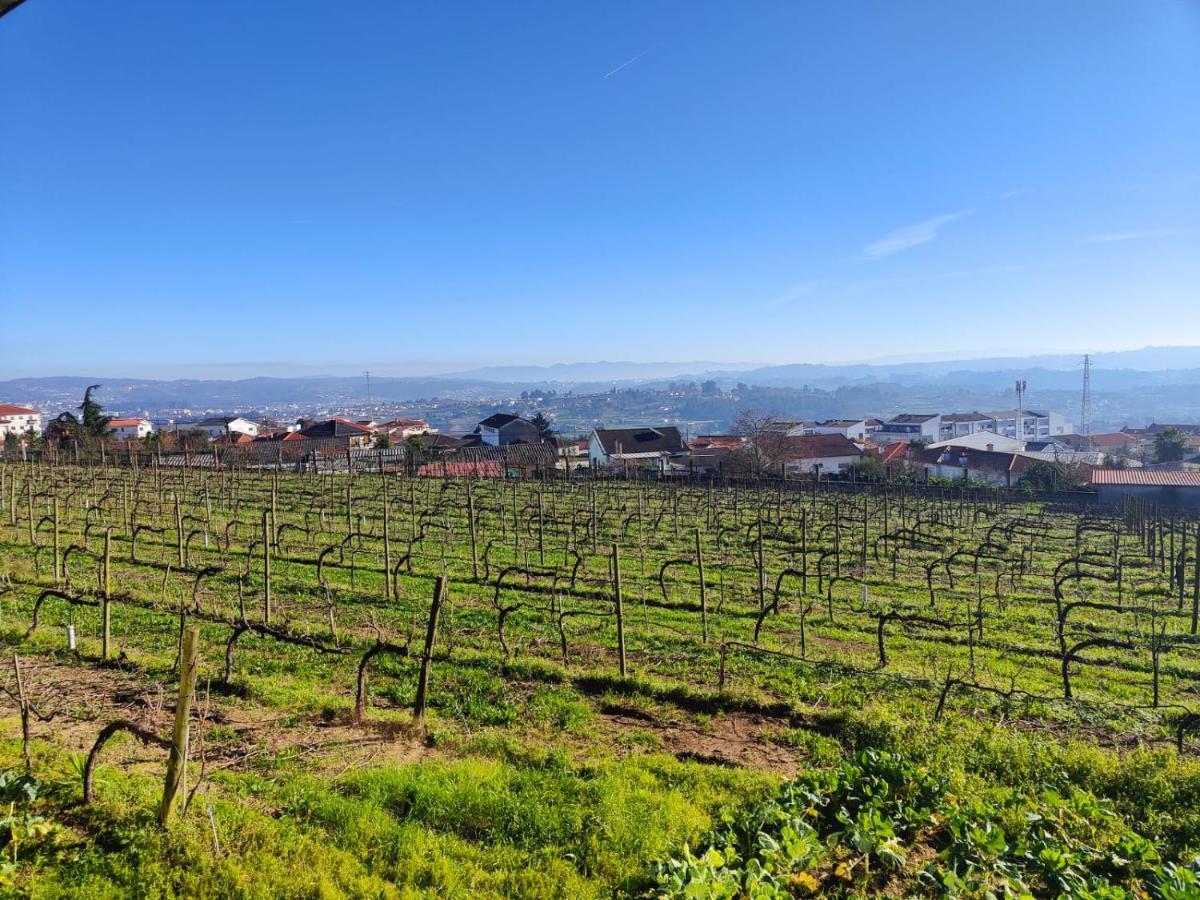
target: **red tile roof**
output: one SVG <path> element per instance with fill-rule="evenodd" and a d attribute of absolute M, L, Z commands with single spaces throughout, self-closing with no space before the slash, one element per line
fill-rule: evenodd
<path fill-rule="evenodd" d="M 688 443 L 694 449 L 719 448 L 733 450 L 740 449 L 745 443 L 744 439 L 737 435 L 698 435 Z"/>
<path fill-rule="evenodd" d="M 909 446 L 907 442 L 899 441 L 883 447 L 879 449 L 878 454 L 883 462 L 888 463 L 902 461 L 906 456 Z"/>
<path fill-rule="evenodd" d="M 860 456 L 862 452 L 855 444 L 841 434 L 820 434 L 812 435 L 788 437 L 780 439 L 778 456 L 785 459 L 815 459 Z"/>
<path fill-rule="evenodd" d="M 0 404 L 0 415 L 5 416 L 37 415 L 37 411 L 31 408 L 8 404 Z"/>
<path fill-rule="evenodd" d="M 139 426 L 144 420 L 137 418 L 115 418 L 110 420 L 108 424 L 110 428 L 135 427 Z"/>
<path fill-rule="evenodd" d="M 1131 435 L 1121 432 L 1109 433 L 1094 434 L 1089 437 L 1094 446 L 1101 449 L 1108 448 L 1126 446 L 1135 442 L 1135 438 Z"/>
<path fill-rule="evenodd" d="M 1200 471 L 1174 471 L 1130 469 L 1095 469 L 1092 473 L 1091 484 L 1096 485 L 1120 485 L 1200 488 Z"/>
<path fill-rule="evenodd" d="M 1037 463 L 1037 459 L 1019 454 L 995 451 L 980 450 L 964 447 L 949 446 L 938 448 L 929 448 L 916 452 L 916 457 L 921 463 L 951 466 L 962 466 L 969 470 L 1016 474 L 1025 472 Z"/>

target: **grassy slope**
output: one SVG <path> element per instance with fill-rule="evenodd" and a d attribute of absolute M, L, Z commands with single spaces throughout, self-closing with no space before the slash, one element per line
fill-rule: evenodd
<path fill-rule="evenodd" d="M 625 562 L 630 654 L 637 677 L 613 676 L 611 622 L 581 625 L 571 633 L 571 666 L 556 661 L 558 634 L 542 614 L 519 612 L 508 626 L 518 657 L 507 665 L 497 648 L 491 586 L 469 584 L 469 559 L 461 527 L 444 549 L 454 586 L 431 695 L 433 747 L 401 766 L 368 762 L 340 771 L 310 764 L 295 748 L 268 747 L 250 763 L 214 774 L 203 798 L 212 801 L 219 853 L 202 799 L 164 836 L 148 822 L 160 785 L 161 762 L 127 742 L 114 745 L 101 772 L 99 806 L 79 807 L 76 749 L 43 726 L 34 770 L 47 785 L 32 808 L 57 827 L 17 842 L 12 889 L 43 895 L 250 896 L 388 896 L 412 892 L 488 896 L 590 896 L 644 889 L 651 864 L 684 844 L 701 845 L 720 822 L 742 814 L 778 787 L 779 775 L 682 761 L 663 753 L 662 722 L 677 721 L 704 733 L 738 710 L 776 711 L 775 744 L 791 748 L 800 766 L 829 766 L 863 747 L 898 750 L 945 774 L 964 795 L 1031 783 L 1072 783 L 1112 800 L 1118 812 L 1173 855 L 1200 849 L 1200 767 L 1168 750 L 1105 750 L 1096 742 L 1165 736 L 1158 718 L 1035 704 L 1006 706 L 983 696 L 954 696 L 942 722 L 929 721 L 936 691 L 890 677 L 935 678 L 950 663 L 966 668 L 969 648 L 930 630 L 888 634 L 889 668 L 883 674 L 850 673 L 750 654 L 729 657 L 730 691 L 715 692 L 716 647 L 700 643 L 695 568 L 673 569 L 670 602 L 659 603 L 658 564 L 688 554 L 687 532 L 661 519 Z M 249 636 L 240 641 L 234 670 L 238 692 L 222 701 L 232 713 L 277 715 L 283 729 L 346 720 L 357 657 L 327 656 Z M 120 537 L 116 578 L 146 604 L 167 597 L 165 611 L 118 605 L 113 617 L 134 681 L 170 685 L 178 625 L 169 609 L 192 595 L 192 577 L 165 572 L 170 553 L 147 539 L 134 566 Z M 1057 663 L 1020 650 L 1052 648 L 1044 584 L 1033 583 L 989 606 L 991 643 L 976 648 L 978 669 L 998 681 L 1016 673 L 1031 692 L 1057 689 Z M 96 611 L 46 607 L 44 630 L 23 638 L 37 584 L 48 585 L 46 552 L 36 563 L 20 528 L 9 528 L 3 546 L 3 569 L 18 586 L 5 608 L 4 644 L 22 654 L 90 670 L 62 652 L 60 626 L 70 616 L 80 629 L 84 656 L 95 654 Z M 398 601 L 381 602 L 382 576 L 368 553 L 357 570 L 326 568 L 346 640 L 366 640 L 372 618 L 393 636 L 416 631 L 429 594 L 429 568 L 444 548 L 435 542 L 416 576 L 401 575 Z M 719 634 L 746 641 L 756 612 L 755 573 L 742 546 L 719 575 L 710 568 L 710 626 Z M 810 622 L 814 661 L 852 661 L 865 670 L 874 663 L 874 632 L 867 617 L 846 610 L 858 586 L 840 587 L 838 620 Z M 281 560 L 274 577 L 281 608 L 299 630 L 321 634 L 324 598 L 311 565 Z M 1078 689 L 1089 699 L 1142 701 L 1148 675 L 1143 656 L 1120 652 L 1104 668 L 1079 666 Z M 404 723 L 416 668 L 409 659 L 380 658 L 371 675 L 373 721 Z M 916 610 L 928 606 L 921 572 L 903 569 L 894 582 L 886 569 L 869 575 L 870 590 Z M 1168 696 L 1186 700 L 1198 665 L 1189 651 L 1167 658 Z M 787 606 L 764 634 L 765 645 L 796 650 L 796 610 Z M 646 728 L 615 732 L 600 714 L 611 705 L 645 711 Z M 207 608 L 235 609 L 235 579 L 214 577 L 202 595 Z M 227 627 L 204 625 L 205 671 L 216 677 Z M 978 586 L 939 584 L 941 610 L 966 605 Z M 503 495 L 482 506 L 481 520 L 494 535 L 509 508 Z M 0 746 L 0 768 L 17 767 L 20 748 L 11 738 Z M 604 559 L 591 558 L 583 570 L 603 596 Z M 312 516 L 284 496 L 280 517 L 299 523 Z M 788 561 L 786 547 L 771 545 L 770 566 L 776 571 Z M 601 514 L 615 533 L 631 507 Z M 505 603 L 529 598 L 519 584 L 501 593 Z M 215 748 L 238 737 L 216 727 L 210 736 Z M 593 609 L 587 582 L 570 603 Z M 997 714 L 1018 717 L 1014 727 L 985 724 Z M 242 567 L 237 547 L 229 553 L 231 571 Z M 1070 548 L 1070 524 L 1055 539 Z"/>

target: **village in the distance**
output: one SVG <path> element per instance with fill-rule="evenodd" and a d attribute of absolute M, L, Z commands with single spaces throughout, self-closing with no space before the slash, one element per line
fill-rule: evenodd
<path fill-rule="evenodd" d="M 716 380 L 670 382 L 659 387 L 635 386 L 593 393 L 551 389 L 524 390 L 513 396 L 453 398 L 401 402 L 370 399 L 370 375 L 366 379 L 367 398 L 348 399 L 338 409 L 325 402 L 306 410 L 301 403 L 269 404 L 256 411 L 165 409 L 130 414 L 105 407 L 102 384 L 87 386 L 83 400 L 57 413 L 13 401 L 0 404 L 0 431 L 7 459 L 76 452 L 81 439 L 88 449 L 119 455 L 149 454 L 165 464 L 271 467 L 295 471 L 397 470 L 418 476 L 492 478 L 535 476 L 596 477 L 637 474 L 655 479 L 768 477 L 860 482 L 898 481 L 1045 492 L 1089 492 L 1106 504 L 1134 495 L 1171 506 L 1200 507 L 1200 422 L 1152 422 L 1109 429 L 1093 427 L 1090 360 L 1085 360 L 1080 402 L 1074 414 L 1027 404 L 1028 381 L 1013 382 L 1011 407 L 1002 409 L 928 409 L 824 418 L 795 418 L 755 403 L 760 389 L 740 381 L 723 388 Z M 713 418 L 688 419 L 698 406 Z"/>

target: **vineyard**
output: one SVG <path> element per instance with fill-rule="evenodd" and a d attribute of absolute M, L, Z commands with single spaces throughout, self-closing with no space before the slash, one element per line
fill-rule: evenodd
<path fill-rule="evenodd" d="M 87 464 L 0 463 L 0 632 L 6 645 L 0 694 L 7 705 L 0 792 L 11 805 L 0 883 L 18 894 L 397 896 L 412 892 L 573 897 L 654 892 L 715 896 L 875 892 L 969 895 L 989 891 L 1044 894 L 1191 896 L 1196 883 L 1185 861 L 1200 848 L 1200 635 L 1200 525 L 1135 503 L 1116 511 L 955 489 L 783 481 L 725 484 L 600 480 L 422 478 L 352 467 L 321 472 L 155 465 L 132 458 Z M 1051 835 L 1029 825 L 1028 815 L 1059 823 Z"/>

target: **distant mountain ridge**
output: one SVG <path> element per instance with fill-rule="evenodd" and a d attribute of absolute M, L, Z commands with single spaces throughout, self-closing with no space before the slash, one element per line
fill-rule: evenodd
<path fill-rule="evenodd" d="M 707 361 L 679 362 L 654 362 L 642 363 L 626 361 L 615 362 L 598 361 L 575 363 L 559 363 L 543 366 L 495 366 L 450 373 L 442 377 L 492 381 L 542 383 L 569 383 L 607 381 L 627 381 L 692 377 L 698 374 L 740 372 L 755 369 L 756 363 L 722 363 Z"/>
<path fill-rule="evenodd" d="M 929 397 L 1006 395 L 1017 378 L 1029 381 L 1031 403 L 1051 391 L 1060 407 L 1082 387 L 1081 356 L 1045 353 L 1038 356 L 854 365 L 802 363 L 742 368 L 732 363 L 666 363 L 600 362 L 531 366 L 491 367 L 440 375 L 371 377 L 370 394 L 374 402 L 408 402 L 432 399 L 489 401 L 548 390 L 594 394 L 620 387 L 662 388 L 674 382 L 714 381 L 725 390 L 741 384 L 784 390 L 812 389 L 833 392 L 876 385 L 887 386 L 903 404 L 924 408 Z M 282 407 L 315 414 L 362 406 L 368 393 L 364 377 L 310 376 L 167 380 L 69 376 L 14 379 L 0 382 L 0 402 L 33 403 L 48 414 L 74 407 L 88 384 L 102 383 L 101 401 L 110 409 L 127 414 L 140 410 L 245 411 Z M 1146 416 L 1156 415 L 1152 397 L 1200 395 L 1200 347 L 1161 347 L 1093 355 L 1093 391 L 1125 394 L 1122 404 L 1128 418 L 1143 407 Z M 859 414 L 863 410 L 845 409 L 844 414 Z"/>

